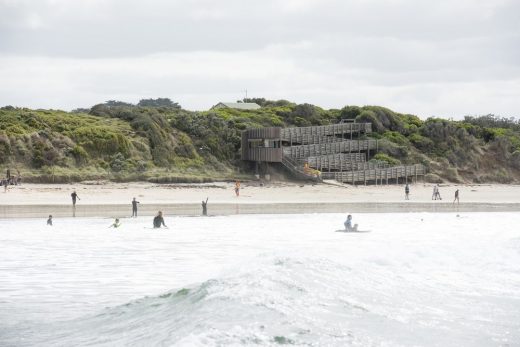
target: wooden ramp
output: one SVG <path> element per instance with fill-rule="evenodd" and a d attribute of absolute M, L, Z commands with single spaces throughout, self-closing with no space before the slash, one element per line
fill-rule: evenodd
<path fill-rule="evenodd" d="M 371 123 L 357 123 L 350 120 L 339 124 L 304 127 L 249 129 L 242 132 L 242 159 L 260 162 L 279 162 L 295 177 L 299 179 L 318 181 L 325 179 L 333 179 L 341 183 L 356 184 L 377 184 L 404 183 L 424 175 L 426 170 L 422 164 L 390 166 L 387 162 L 370 159 L 378 150 L 378 140 L 366 138 L 372 131 Z"/>

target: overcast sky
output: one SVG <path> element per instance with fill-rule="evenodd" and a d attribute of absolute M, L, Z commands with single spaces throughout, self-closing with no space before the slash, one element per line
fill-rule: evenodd
<path fill-rule="evenodd" d="M 148 0 L 0 0 L 0 105 L 63 109 L 86 107 L 112 99 L 136 103 L 141 98 L 169 97 L 187 109 L 204 110 L 221 101 L 235 101 L 244 97 L 247 88 L 249 97 L 282 98 L 299 103 L 307 102 L 327 108 L 340 108 L 346 105 L 382 105 L 400 112 L 417 114 L 422 117 L 435 116 L 459 118 L 463 116 L 492 113 L 503 116 L 520 116 L 520 0 L 279 0 L 250 1 L 246 0 Z"/>

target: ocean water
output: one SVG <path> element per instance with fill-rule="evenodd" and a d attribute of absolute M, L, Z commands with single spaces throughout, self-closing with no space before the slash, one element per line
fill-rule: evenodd
<path fill-rule="evenodd" d="M 101 218 L 56 219 L 52 228 L 39 219 L 0 220 L 0 346 L 248 346 L 520 346 L 520 213 L 428 213 L 385 214 L 354 214 L 354 221 L 367 233 L 337 233 L 345 218 L 342 214 L 252 215 L 204 217 L 165 217 L 170 229 L 151 230 L 151 218 L 123 219 L 121 228 L 109 229 L 112 220 Z"/>

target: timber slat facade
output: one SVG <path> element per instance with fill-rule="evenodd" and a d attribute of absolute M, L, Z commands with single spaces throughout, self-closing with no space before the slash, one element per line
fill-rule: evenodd
<path fill-rule="evenodd" d="M 325 179 L 334 179 L 340 182 L 354 184 L 374 184 L 408 182 L 426 174 L 423 164 L 390 166 L 386 162 L 370 160 L 370 155 L 375 153 L 378 149 L 378 140 L 362 138 L 371 132 L 371 123 L 344 122 L 339 124 L 320 126 L 283 128 L 275 127 L 267 128 L 249 129 L 242 132 L 242 159 L 262 163 L 280 163 L 296 177 L 302 179 L 318 180 Z"/>
<path fill-rule="evenodd" d="M 290 141 L 292 137 L 317 136 L 332 136 L 349 135 L 357 133 L 371 133 L 371 123 L 352 123 L 343 123 L 330 125 L 318 126 L 302 127 L 282 128 L 280 134 L 282 141 Z"/>
<path fill-rule="evenodd" d="M 343 141 L 330 143 L 318 144 L 301 145 L 286 147 L 283 148 L 284 155 L 289 155 L 295 158 L 307 158 L 312 156 L 316 156 L 339 153 L 363 152 L 369 150 L 377 150 L 377 140 L 345 140 Z"/>
<path fill-rule="evenodd" d="M 403 183 L 408 183 L 408 179 L 415 179 L 425 174 L 425 169 L 423 165 L 415 164 L 416 165 L 398 166 L 383 168 L 376 168 L 364 170 L 349 171 L 325 173 L 321 173 L 323 178 L 334 179 L 341 182 L 355 184 L 358 182 L 381 184 L 398 183 L 400 178 Z"/>

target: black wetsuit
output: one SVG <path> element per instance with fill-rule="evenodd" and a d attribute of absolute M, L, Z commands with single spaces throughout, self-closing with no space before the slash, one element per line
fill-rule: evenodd
<path fill-rule="evenodd" d="M 75 192 L 74 191 L 71 195 L 73 205 L 77 204 L 76 203 L 76 200 L 78 197 L 77 193 Z"/>
<path fill-rule="evenodd" d="M 47 225 L 48 225 L 52 226 L 53 225 L 52 220 L 50 217 L 47 221 Z"/>
<path fill-rule="evenodd" d="M 133 200 L 132 203 L 132 217 L 137 217 L 137 204 L 140 202 Z"/>
<path fill-rule="evenodd" d="M 162 225 L 166 227 L 164 220 L 162 216 L 156 216 L 153 220 L 153 224 L 154 228 L 160 228 Z"/>
<path fill-rule="evenodd" d="M 205 216 L 207 216 L 207 199 L 204 203 L 204 201 L 202 201 L 202 214 Z"/>

